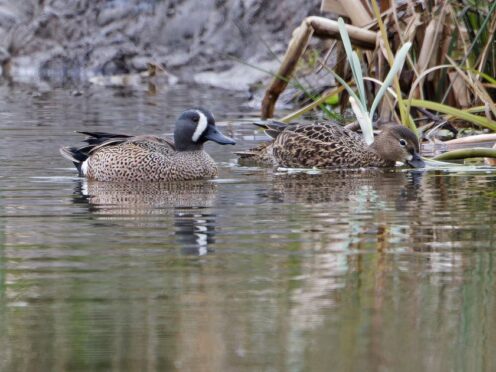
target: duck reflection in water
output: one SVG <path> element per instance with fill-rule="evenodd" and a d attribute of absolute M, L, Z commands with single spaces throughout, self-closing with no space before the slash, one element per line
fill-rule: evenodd
<path fill-rule="evenodd" d="M 210 209 L 215 203 L 217 184 L 206 181 L 170 182 L 165 183 L 155 182 L 127 183 L 99 182 L 95 181 L 78 180 L 75 191 L 74 203 L 85 205 L 91 213 L 98 217 L 98 221 L 111 221 L 119 227 L 119 221 L 128 221 L 132 219 L 137 227 L 146 227 L 152 223 L 156 223 L 157 219 L 150 219 L 150 216 L 173 217 L 174 233 L 175 241 L 180 248 L 182 254 L 195 255 L 203 255 L 213 251 L 210 247 L 215 241 L 215 234 L 216 216 Z"/>
<path fill-rule="evenodd" d="M 181 251 L 183 254 L 194 255 L 204 255 L 214 251 L 208 247 L 215 243 L 215 215 L 213 214 L 200 213 L 181 211 L 176 211 L 174 217 L 175 233 L 176 241 L 181 247 Z"/>
<path fill-rule="evenodd" d="M 295 173 L 281 173 L 274 176 L 273 186 L 269 191 L 267 197 L 276 202 L 295 203 L 309 203 L 346 202 L 367 190 L 370 195 L 374 194 L 379 200 L 396 200 L 397 209 L 401 209 L 404 204 L 418 199 L 423 173 L 414 171 L 406 172 L 377 169 L 367 169 L 365 170 L 343 170 L 323 171 L 318 174 L 310 174 L 305 172 Z"/>
<path fill-rule="evenodd" d="M 373 246 L 378 250 L 384 250 L 401 245 L 405 250 L 412 246 L 422 233 L 420 211 L 426 209 L 424 183 L 425 173 L 419 172 L 387 171 L 378 169 L 362 171 L 329 171 L 318 174 L 301 173 L 276 175 L 272 186 L 264 196 L 273 202 L 276 209 L 289 211 L 297 223 L 293 225 L 294 231 L 301 233 L 300 238 L 310 242 L 305 249 L 313 251 L 338 252 L 348 252 L 354 249 L 360 250 Z M 297 216 L 292 213 L 291 205 L 300 205 Z M 397 218 L 399 212 L 404 219 L 399 222 Z"/>

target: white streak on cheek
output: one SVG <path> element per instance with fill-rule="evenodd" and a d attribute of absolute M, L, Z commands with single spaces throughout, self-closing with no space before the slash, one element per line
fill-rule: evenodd
<path fill-rule="evenodd" d="M 412 161 L 413 157 L 410 153 L 406 158 L 406 160 L 410 161 L 411 159 Z"/>
<path fill-rule="evenodd" d="M 197 125 L 196 129 L 192 137 L 192 142 L 197 142 L 201 136 L 205 131 L 207 128 L 208 122 L 206 117 L 202 112 L 198 111 L 197 112 L 199 115 L 199 121 Z"/>

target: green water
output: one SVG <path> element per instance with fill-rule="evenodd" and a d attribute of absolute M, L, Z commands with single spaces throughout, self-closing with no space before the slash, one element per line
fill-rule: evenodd
<path fill-rule="evenodd" d="M 496 371 L 496 291 L 494 262 L 496 249 L 496 172 L 480 169 L 452 172 L 365 171 L 294 174 L 237 166 L 232 151 L 253 146 L 254 129 L 238 120 L 249 115 L 240 110 L 246 97 L 198 88 L 174 87 L 150 97 L 146 92 L 91 88 L 74 97 L 69 90 L 36 91 L 31 88 L 0 86 L 0 371 L 371 371 Z M 81 140 L 74 130 L 95 130 L 136 133 L 170 133 L 175 115 L 193 104 L 211 108 L 224 131 L 238 140 L 236 148 L 210 144 L 208 150 L 222 167 L 218 181 L 138 185 L 87 183 L 77 178 L 71 164 L 58 155 L 58 147 Z"/>

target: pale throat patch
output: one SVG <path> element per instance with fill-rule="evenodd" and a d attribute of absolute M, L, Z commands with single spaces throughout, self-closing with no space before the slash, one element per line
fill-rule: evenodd
<path fill-rule="evenodd" d="M 200 111 L 195 111 L 197 112 L 199 116 L 199 120 L 196 128 L 194 134 L 193 132 L 192 140 L 193 142 L 197 142 L 201 136 L 205 131 L 207 129 L 208 123 L 207 117 Z"/>

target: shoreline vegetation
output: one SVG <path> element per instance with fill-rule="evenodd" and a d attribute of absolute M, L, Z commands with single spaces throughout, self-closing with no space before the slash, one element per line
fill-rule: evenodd
<path fill-rule="evenodd" d="M 211 0 L 198 7 L 194 2 L 177 3 L 148 0 L 122 0 L 103 4 L 79 1 L 64 6 L 56 0 L 42 2 L 30 1 L 19 4 L 0 0 L 0 63 L 4 80 L 15 81 L 45 80 L 55 85 L 79 86 L 89 84 L 114 87 L 127 86 L 144 86 L 151 91 L 179 82 L 211 85 L 215 87 L 250 92 L 254 98 L 251 107 L 260 107 L 263 118 L 275 117 L 276 103 L 294 107 L 294 111 L 278 119 L 283 122 L 289 122 L 301 116 L 314 116 L 342 120 L 350 113 L 350 92 L 360 92 L 359 104 L 372 103 L 380 91 L 385 95 L 371 111 L 370 119 L 379 130 L 381 121 L 395 120 L 416 131 L 429 155 L 437 156 L 445 152 L 464 148 L 496 146 L 496 41 L 496 2 L 485 0 L 407 1 L 396 4 L 387 1 L 339 0 L 322 0 L 320 11 L 318 1 L 311 4 L 302 0 L 277 4 L 257 4 L 242 0 L 236 7 Z M 411 44 L 402 71 L 392 75 L 391 88 L 384 84 L 397 53 L 405 44 Z M 343 48 L 336 15 L 342 15 L 351 46 Z M 461 154 L 490 154 L 494 152 L 465 151 Z M 358 76 L 356 65 L 362 70 Z"/>
<path fill-rule="evenodd" d="M 445 139 L 461 139 L 469 131 L 477 135 L 496 131 L 496 45 L 494 38 L 496 27 L 496 3 L 488 1 L 409 1 L 396 5 L 372 0 L 369 5 L 360 0 L 344 1 L 322 0 L 322 8 L 349 16 L 345 29 L 348 36 L 346 41 L 337 21 L 321 17 L 307 17 L 294 32 L 283 60 L 264 96 L 261 109 L 262 117 L 267 118 L 274 116 L 275 102 L 289 84 L 294 84 L 292 77 L 297 74 L 298 61 L 304 57 L 312 37 L 333 40 L 330 47 L 336 55 L 334 64 L 328 65 L 317 51 L 316 65 L 329 71 L 338 81 L 336 85 L 326 90 L 319 96 L 310 96 L 312 102 L 279 120 L 288 122 L 311 111 L 321 109 L 324 115 L 333 110 L 343 113 L 350 102 L 353 107 L 357 101 L 362 106 L 388 91 L 377 108 L 377 124 L 390 118 L 416 131 L 420 137 L 434 145 L 431 149 L 438 159 L 461 159 L 471 157 L 495 157 L 495 150 L 483 149 L 454 149 L 461 143 L 444 142 Z M 390 89 L 388 73 L 395 68 L 395 53 L 401 54 L 402 46 L 411 45 L 403 70 L 395 75 Z M 474 135 L 468 143 L 494 147 L 496 136 L 488 134 L 483 137 Z M 326 101 L 337 95 L 340 108 L 330 108 Z M 354 109 L 358 122 L 362 115 Z M 439 154 L 452 149 L 453 153 Z M 304 93 L 313 89 L 306 88 Z"/>

